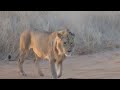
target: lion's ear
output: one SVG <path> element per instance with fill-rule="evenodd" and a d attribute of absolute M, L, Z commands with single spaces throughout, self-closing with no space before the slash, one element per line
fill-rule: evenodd
<path fill-rule="evenodd" d="M 57 32 L 58 36 L 58 37 L 62 39 L 62 37 L 66 35 L 67 34 L 65 30 L 62 30 Z"/>
<path fill-rule="evenodd" d="M 63 38 L 62 37 L 64 33 L 63 31 L 58 31 L 57 35 L 58 35 L 59 38 Z"/>
<path fill-rule="evenodd" d="M 75 36 L 75 34 L 71 32 L 69 32 L 74 38 Z"/>
<path fill-rule="evenodd" d="M 75 36 L 75 34 L 73 33 L 74 38 Z"/>

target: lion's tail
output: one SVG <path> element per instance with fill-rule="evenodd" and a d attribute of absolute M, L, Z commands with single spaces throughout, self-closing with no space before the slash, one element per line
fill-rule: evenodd
<path fill-rule="evenodd" d="M 13 59 L 9 59 L 9 61 L 15 61 L 19 60 L 20 53 L 18 53 L 16 57 Z M 11 56 L 10 55 L 10 57 L 11 57 Z"/>
<path fill-rule="evenodd" d="M 20 53 L 18 53 L 15 59 L 18 60 L 20 55 Z"/>

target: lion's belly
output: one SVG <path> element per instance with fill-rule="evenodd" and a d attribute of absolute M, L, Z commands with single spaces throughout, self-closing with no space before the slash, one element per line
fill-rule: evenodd
<path fill-rule="evenodd" d="M 43 59 L 47 59 L 48 61 L 49 58 L 48 53 L 43 51 L 39 49 L 33 48 L 34 53 L 40 58 Z"/>

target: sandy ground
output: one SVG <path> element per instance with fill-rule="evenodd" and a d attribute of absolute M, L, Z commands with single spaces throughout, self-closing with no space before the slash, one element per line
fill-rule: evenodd
<path fill-rule="evenodd" d="M 64 61 L 63 66 L 63 75 L 60 79 L 74 78 L 79 79 L 120 79 L 120 50 L 113 50 L 115 51 L 111 51 L 96 53 L 97 54 L 87 55 L 75 56 L 69 57 Z M 44 77 L 39 76 L 36 70 L 35 65 L 32 60 L 26 60 L 24 64 L 24 71 L 26 72 L 27 76 L 21 76 L 18 74 L 17 63 L 16 61 L 6 61 L 2 60 L 1 62 L 0 60 L 0 79 L 49 79 L 51 78 L 51 74 L 49 69 L 49 65 L 47 61 L 43 61 L 40 63 L 42 71 L 43 71 L 44 75 Z"/>

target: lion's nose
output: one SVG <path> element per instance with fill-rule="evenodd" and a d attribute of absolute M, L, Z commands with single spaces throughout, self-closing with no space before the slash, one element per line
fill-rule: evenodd
<path fill-rule="evenodd" d="M 68 52 L 71 52 L 71 50 L 68 50 Z"/>

